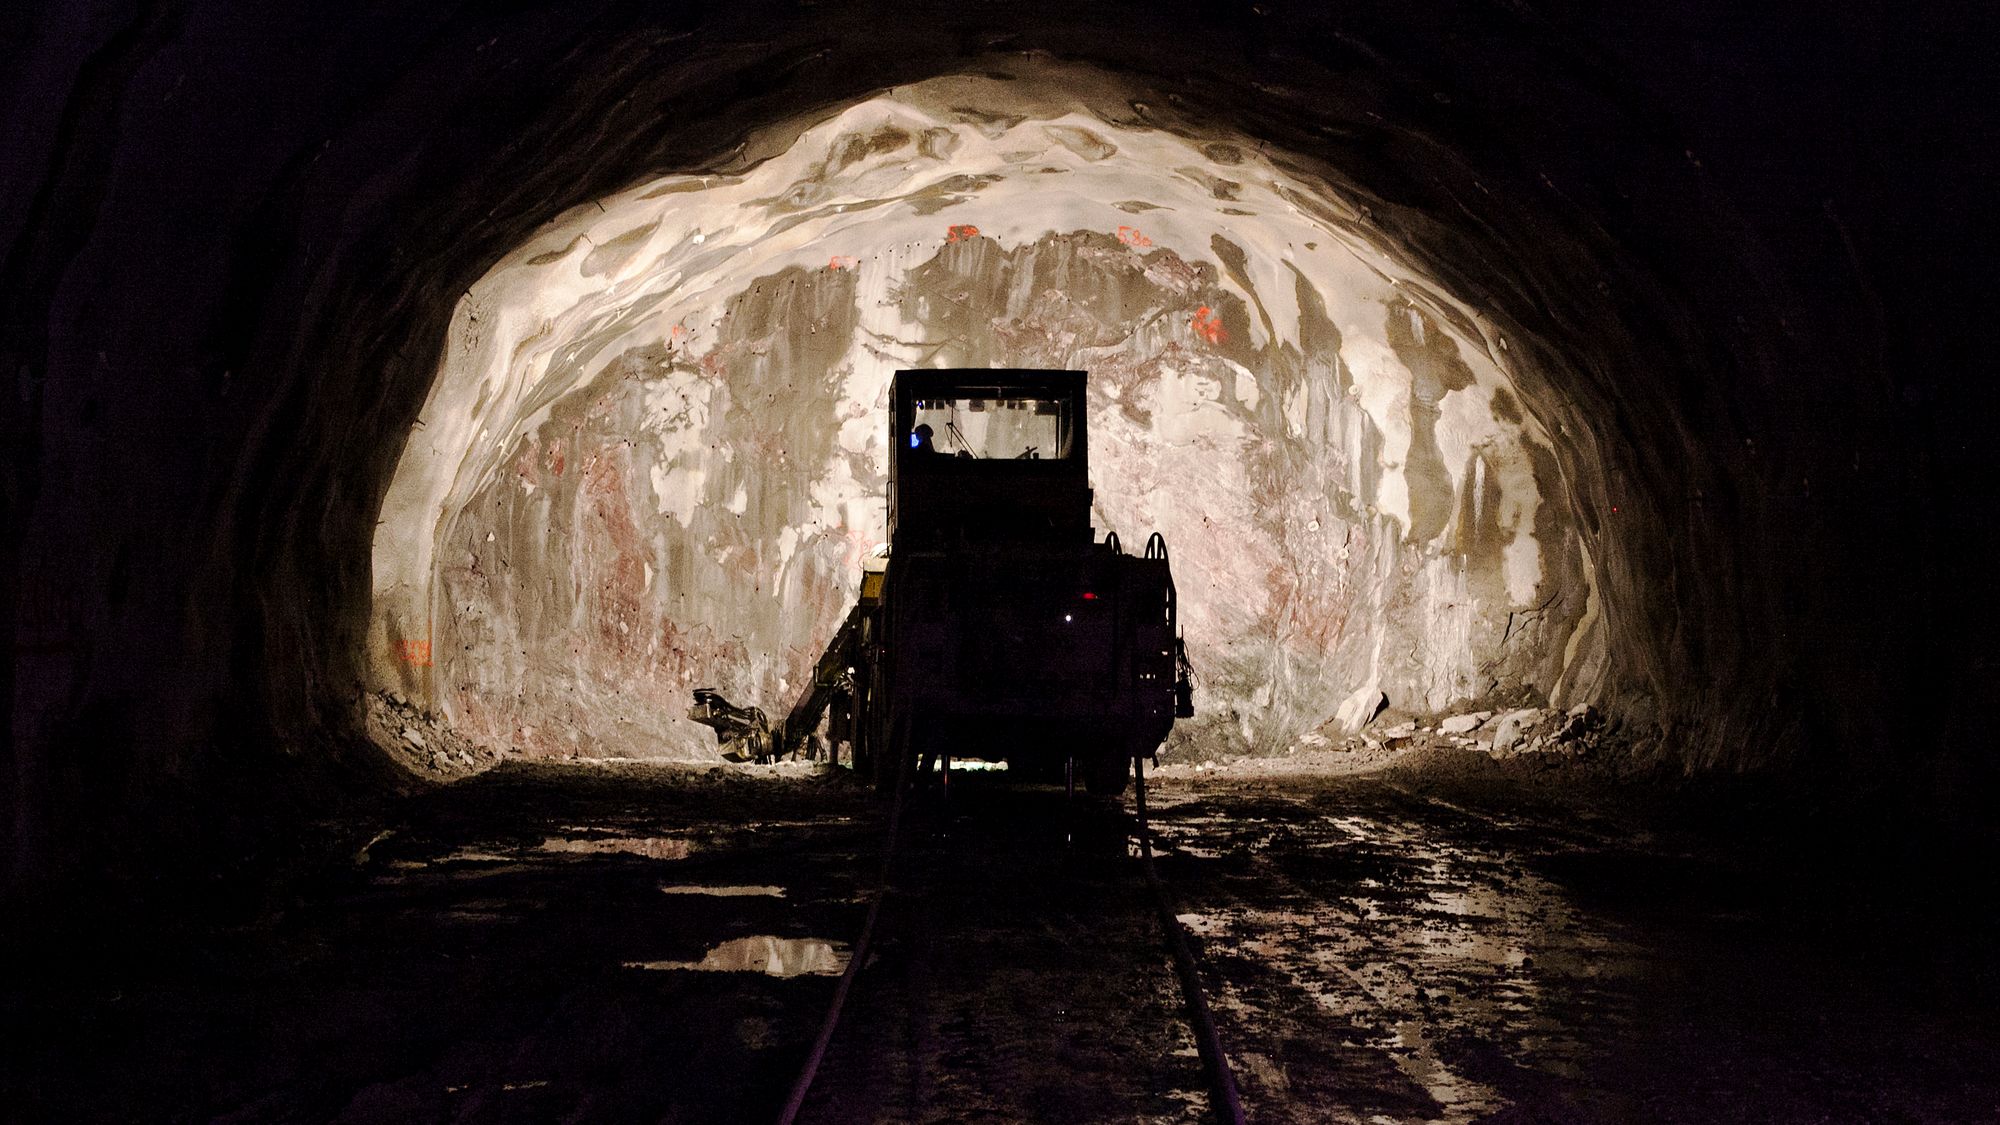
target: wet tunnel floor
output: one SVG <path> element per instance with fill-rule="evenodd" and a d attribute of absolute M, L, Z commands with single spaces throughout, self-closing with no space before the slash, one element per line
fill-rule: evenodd
<path fill-rule="evenodd" d="M 1549 806 L 1538 810 L 1422 797 L 1392 784 L 1355 779 L 1318 784 L 1217 784 L 1169 789 L 1156 800 L 1155 824 L 1172 848 L 1163 865 L 1220 981 L 1219 1018 L 1259 1121 L 2000 1121 L 2000 1035 L 1988 1011 L 1943 997 L 1953 973 L 1992 986 L 1986 897 L 1972 896 L 1974 916 L 1939 923 L 1880 885 L 1859 899 L 1847 879 L 1801 885 L 1799 873 L 1748 862 L 1715 840 Z"/>
<path fill-rule="evenodd" d="M 1991 881 L 1801 880 L 1796 866 L 1744 848 L 1745 838 L 1492 794 L 1437 794 L 1371 777 L 1223 775 L 1163 779 L 1153 790 L 1163 869 L 1208 960 L 1212 1000 L 1254 1121 L 2000 1121 L 2000 1025 L 1994 1020 Z M 875 878 L 881 810 L 846 778 L 663 769 L 514 766 L 420 798 L 342 876 L 261 925 L 211 928 L 122 963 L 10 973 L 6 1119 L 62 1121 L 770 1121 L 826 1008 Z M 1069 819 L 1058 791 L 958 781 L 950 804 L 918 800 L 877 941 L 805 1118 L 814 1121 L 1197 1121 L 1206 1099 L 1170 972 L 1115 809 Z"/>

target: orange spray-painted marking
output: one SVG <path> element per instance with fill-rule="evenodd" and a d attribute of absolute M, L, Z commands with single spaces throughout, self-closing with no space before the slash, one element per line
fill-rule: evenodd
<path fill-rule="evenodd" d="M 1218 316 L 1207 306 L 1202 306 L 1196 312 L 1190 323 L 1190 327 L 1211 344 L 1219 344 L 1227 337 Z"/>
<path fill-rule="evenodd" d="M 827 269 L 834 270 L 855 269 L 859 261 L 855 256 L 835 255 L 829 259 Z"/>
<path fill-rule="evenodd" d="M 975 226 L 967 224 L 951 225 L 947 233 L 947 242 L 958 242 L 968 240 L 979 236 L 979 229 Z"/>
<path fill-rule="evenodd" d="M 416 640 L 406 639 L 398 642 L 396 648 L 396 654 L 401 661 L 412 666 L 427 667 L 432 665 L 431 640 Z"/>
<path fill-rule="evenodd" d="M 1129 226 L 1119 226 L 1117 230 L 1117 236 L 1121 242 L 1136 248 L 1150 247 L 1153 241 L 1136 228 Z"/>

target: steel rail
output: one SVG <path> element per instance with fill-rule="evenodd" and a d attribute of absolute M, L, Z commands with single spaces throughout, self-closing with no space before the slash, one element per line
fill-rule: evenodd
<path fill-rule="evenodd" d="M 778 1119 L 778 1125 L 794 1125 L 830 1046 L 855 979 L 866 961 L 883 901 L 889 893 L 890 880 L 907 793 L 912 787 L 912 746 L 902 750 L 898 777 L 885 836 L 878 886 L 872 896 L 860 931 L 813 1044 Z"/>
<path fill-rule="evenodd" d="M 1172 955 L 1198 1050 L 1210 1083 L 1216 1116 L 1228 1125 L 1247 1125 L 1239 1089 L 1206 998 L 1193 949 L 1177 916 L 1171 893 L 1154 865 L 1143 761 L 1135 759 L 1137 827 L 1142 871 L 1152 893 L 1166 942 Z M 888 894 L 906 801 L 912 787 L 912 754 L 905 752 L 899 765 L 899 775 L 885 835 L 880 876 L 847 965 L 778 1120 L 778 1125 L 795 1125 L 833 1039 L 856 978 L 865 963 L 883 903 Z"/>
<path fill-rule="evenodd" d="M 1144 759 L 1135 757 L 1137 828 L 1142 869 L 1153 896 L 1176 968 L 1199 1054 L 1209 1077 L 1216 1116 L 1229 1125 L 1245 1125 L 1246 1118 L 1238 1086 L 1205 996 L 1196 960 L 1185 930 L 1179 920 L 1169 889 L 1158 874 L 1154 862 L 1147 808 Z"/>

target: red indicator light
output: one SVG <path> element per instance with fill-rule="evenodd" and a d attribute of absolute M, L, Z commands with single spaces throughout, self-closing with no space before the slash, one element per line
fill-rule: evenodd
<path fill-rule="evenodd" d="M 1085 592 L 1081 595 L 1084 600 L 1096 600 L 1097 596 L 1094 592 Z"/>

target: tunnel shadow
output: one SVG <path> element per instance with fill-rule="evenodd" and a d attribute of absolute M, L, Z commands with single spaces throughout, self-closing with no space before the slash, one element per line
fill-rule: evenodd
<path fill-rule="evenodd" d="M 247 928 L 217 924 L 145 964 L 108 966 L 87 981 L 11 987 L 10 1022 L 17 1025 L 3 1092 L 23 1120 L 128 1121 L 137 1105 L 164 1119 L 417 1121 L 496 1120 L 708 1121 L 769 1118 L 834 984 L 822 963 L 790 977 L 762 962 L 701 972 L 717 950 L 768 935 L 779 949 L 818 943 L 836 952 L 859 926 L 860 871 L 880 838 L 866 800 L 850 787 L 813 783 L 768 785 L 731 777 L 516 764 L 410 801 L 396 831 L 369 844 L 342 885 L 296 904 L 273 924 Z"/>

